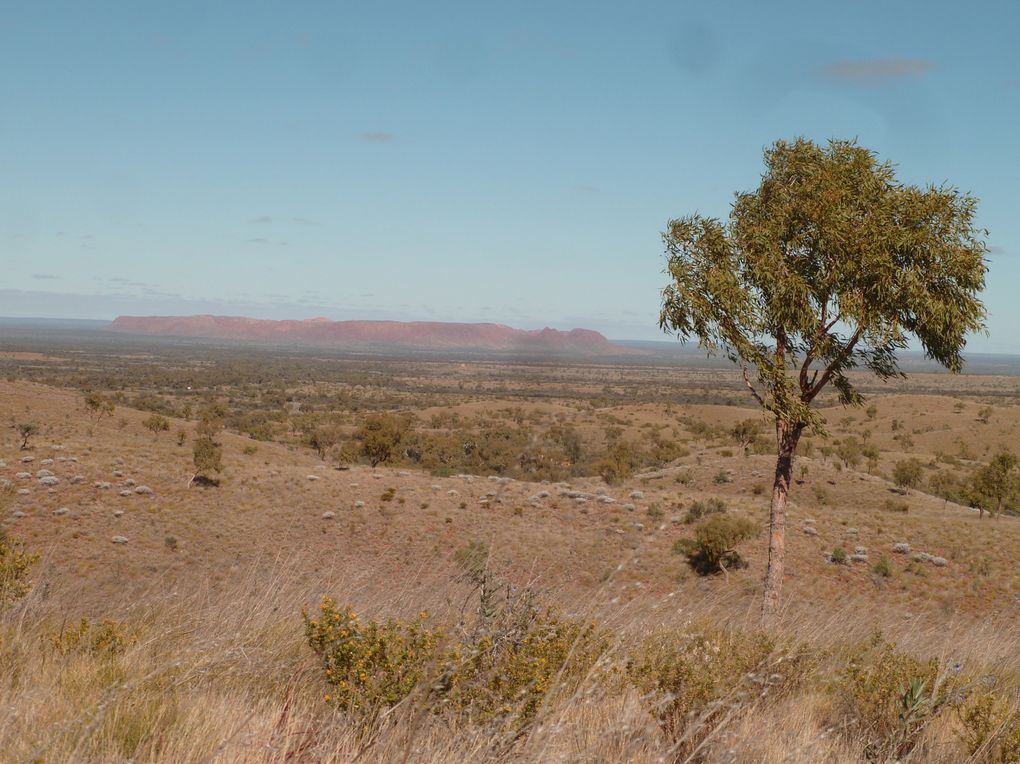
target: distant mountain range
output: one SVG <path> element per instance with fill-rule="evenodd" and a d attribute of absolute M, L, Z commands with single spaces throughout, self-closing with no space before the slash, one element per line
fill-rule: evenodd
<path fill-rule="evenodd" d="M 304 320 L 270 320 L 208 315 L 159 317 L 119 316 L 108 326 L 109 330 L 127 334 L 174 337 L 224 339 L 263 343 L 293 343 L 359 349 L 447 350 L 493 352 L 524 352 L 578 355 L 624 355 L 635 351 L 611 343 L 599 332 L 583 329 L 564 331 L 548 328 L 537 330 L 522 330 L 494 323 L 405 322 L 391 321 L 333 321 L 323 318 Z"/>

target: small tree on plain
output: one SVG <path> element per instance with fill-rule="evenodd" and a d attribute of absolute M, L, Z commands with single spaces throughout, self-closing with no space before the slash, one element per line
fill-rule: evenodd
<path fill-rule="evenodd" d="M 190 483 L 200 478 L 202 483 L 216 485 L 217 481 L 212 475 L 222 472 L 222 446 L 206 434 L 196 439 L 193 449 L 193 460 L 196 472 Z"/>
<path fill-rule="evenodd" d="M 169 431 L 170 427 L 169 420 L 164 416 L 157 414 L 153 414 L 143 421 L 143 426 L 158 437 L 160 432 Z"/>
<path fill-rule="evenodd" d="M 108 416 L 113 414 L 115 410 L 115 406 L 112 400 L 108 397 L 96 391 L 88 390 L 84 392 L 84 402 L 90 418 L 93 424 L 98 424 L 104 416 Z"/>
<path fill-rule="evenodd" d="M 17 423 L 15 427 L 21 439 L 20 450 L 27 450 L 29 447 L 29 441 L 31 437 L 38 433 L 39 429 L 38 425 L 32 422 Z"/>
<path fill-rule="evenodd" d="M 664 235 L 670 280 L 663 291 L 660 326 L 684 341 L 694 338 L 710 352 L 722 352 L 739 367 L 751 396 L 775 419 L 777 458 L 770 513 L 769 556 L 762 607 L 762 621 L 771 621 L 778 612 L 785 557 L 786 506 L 797 445 L 805 429 L 824 431 L 822 419 L 811 404 L 830 383 L 843 405 L 859 405 L 863 400 L 847 373 L 860 366 L 883 379 L 902 376 L 896 356 L 916 336 L 927 356 L 954 372 L 961 371 L 966 335 L 983 327 L 985 311 L 978 297 L 985 283 L 985 232 L 974 227 L 976 200 L 949 187 L 916 187 L 898 182 L 892 164 L 879 162 L 872 152 L 849 141 L 832 141 L 826 146 L 799 139 L 777 142 L 765 151 L 765 171 L 757 190 L 737 195 L 727 222 L 695 215 L 670 221 Z"/>

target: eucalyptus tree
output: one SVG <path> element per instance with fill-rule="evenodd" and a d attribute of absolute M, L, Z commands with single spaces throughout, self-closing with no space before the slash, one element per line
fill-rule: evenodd
<path fill-rule="evenodd" d="M 986 232 L 975 226 L 976 199 L 949 186 L 915 186 L 899 182 L 893 166 L 852 141 L 832 141 L 823 146 L 802 138 L 790 142 L 779 141 L 764 151 L 765 171 L 756 190 L 737 194 L 726 222 L 696 214 L 671 220 L 664 235 L 669 281 L 662 294 L 660 327 L 685 342 L 694 338 L 710 353 L 724 353 L 739 369 L 748 390 L 775 426 L 777 458 L 771 501 L 768 568 L 765 576 L 762 618 L 769 622 L 778 612 L 784 564 L 786 507 L 796 449 L 805 428 L 824 433 L 824 422 L 812 404 L 830 384 L 843 405 L 861 405 L 862 397 L 849 373 L 860 367 L 883 379 L 902 376 L 897 356 L 914 336 L 927 356 L 953 372 L 961 371 L 967 335 L 984 327 L 985 310 L 979 296 L 985 281 Z"/>

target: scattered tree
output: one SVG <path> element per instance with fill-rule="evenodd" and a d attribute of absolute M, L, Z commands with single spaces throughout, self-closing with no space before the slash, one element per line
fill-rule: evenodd
<path fill-rule="evenodd" d="M 979 517 L 982 518 L 986 507 L 994 517 L 998 517 L 1007 498 L 1011 496 L 1017 488 L 1017 477 L 1018 457 L 1010 451 L 1004 450 L 994 456 L 990 462 L 976 470 L 973 477 L 973 491 L 979 511 Z"/>
<path fill-rule="evenodd" d="M 861 366 L 883 379 L 902 376 L 896 358 L 913 334 L 929 358 L 959 373 L 967 334 L 982 328 L 986 311 L 977 296 L 984 286 L 986 245 L 974 223 L 976 200 L 949 187 L 914 187 L 898 182 L 892 164 L 879 162 L 874 153 L 849 141 L 831 141 L 826 147 L 801 139 L 777 142 L 765 152 L 766 171 L 756 191 L 738 194 L 727 222 L 695 215 L 670 221 L 664 237 L 670 281 L 663 292 L 660 326 L 684 341 L 694 338 L 710 352 L 722 352 L 741 369 L 747 387 L 761 407 L 775 416 L 777 458 L 770 514 L 769 559 L 761 615 L 766 622 L 778 615 L 785 553 L 786 507 L 797 443 L 806 428 L 823 431 L 823 422 L 811 404 L 830 383 L 843 405 L 859 405 L 863 399 L 847 372 Z"/>
<path fill-rule="evenodd" d="M 166 417 L 159 414 L 153 414 L 143 421 L 143 426 L 157 436 L 160 432 L 169 431 L 170 427 L 169 421 Z"/>
<path fill-rule="evenodd" d="M 207 435 L 201 435 L 196 439 L 193 449 L 193 460 L 196 472 L 189 484 L 196 480 L 205 485 L 218 485 L 218 480 L 211 475 L 222 471 L 222 446 Z"/>
<path fill-rule="evenodd" d="M 361 449 L 363 454 L 374 468 L 398 454 L 401 443 L 407 435 L 409 428 L 409 424 L 405 418 L 389 413 L 368 415 L 360 428 L 356 431 L 355 436 L 361 443 Z"/>
<path fill-rule="evenodd" d="M 29 447 L 29 441 L 31 437 L 38 433 L 39 429 L 38 425 L 32 422 L 17 423 L 15 427 L 22 441 L 20 446 L 20 450 L 27 450 Z"/>
<path fill-rule="evenodd" d="M 108 416 L 113 414 L 115 410 L 114 402 L 108 397 L 96 391 L 87 390 L 83 392 L 84 398 L 84 402 L 90 418 L 93 424 L 98 424 L 104 416 Z"/>
<path fill-rule="evenodd" d="M 915 458 L 910 458 L 897 462 L 893 470 L 892 476 L 895 484 L 902 494 L 906 494 L 909 489 L 916 488 L 922 481 L 924 469 L 922 462 Z"/>
<path fill-rule="evenodd" d="M 695 526 L 694 540 L 682 540 L 674 549 L 687 555 L 689 563 L 697 572 L 703 575 L 720 572 L 728 576 L 728 569 L 741 565 L 742 560 L 736 549 L 739 544 L 753 536 L 757 530 L 755 524 L 748 519 L 724 514 L 713 514 Z"/>
<path fill-rule="evenodd" d="M 755 419 L 746 419 L 734 425 L 730 430 L 730 434 L 734 441 L 745 451 L 756 442 L 760 431 L 761 424 L 759 420 Z"/>

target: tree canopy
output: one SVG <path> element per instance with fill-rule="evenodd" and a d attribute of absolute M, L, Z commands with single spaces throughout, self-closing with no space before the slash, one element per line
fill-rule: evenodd
<path fill-rule="evenodd" d="M 821 426 L 809 404 L 830 381 L 844 404 L 859 404 L 861 397 L 846 372 L 862 366 L 881 378 L 900 376 L 897 354 L 914 335 L 928 357 L 957 373 L 968 334 L 983 328 L 985 311 L 977 296 L 985 283 L 985 232 L 975 227 L 976 199 L 948 186 L 917 187 L 898 182 L 892 165 L 851 141 L 830 141 L 826 147 L 801 138 L 791 142 L 779 141 L 765 151 L 766 170 L 756 191 L 737 194 L 728 222 L 696 215 L 671 220 L 664 235 L 671 281 L 663 292 L 660 326 L 686 340 L 694 337 L 710 352 L 723 352 L 741 367 L 748 387 L 762 406 L 783 420 Z"/>

